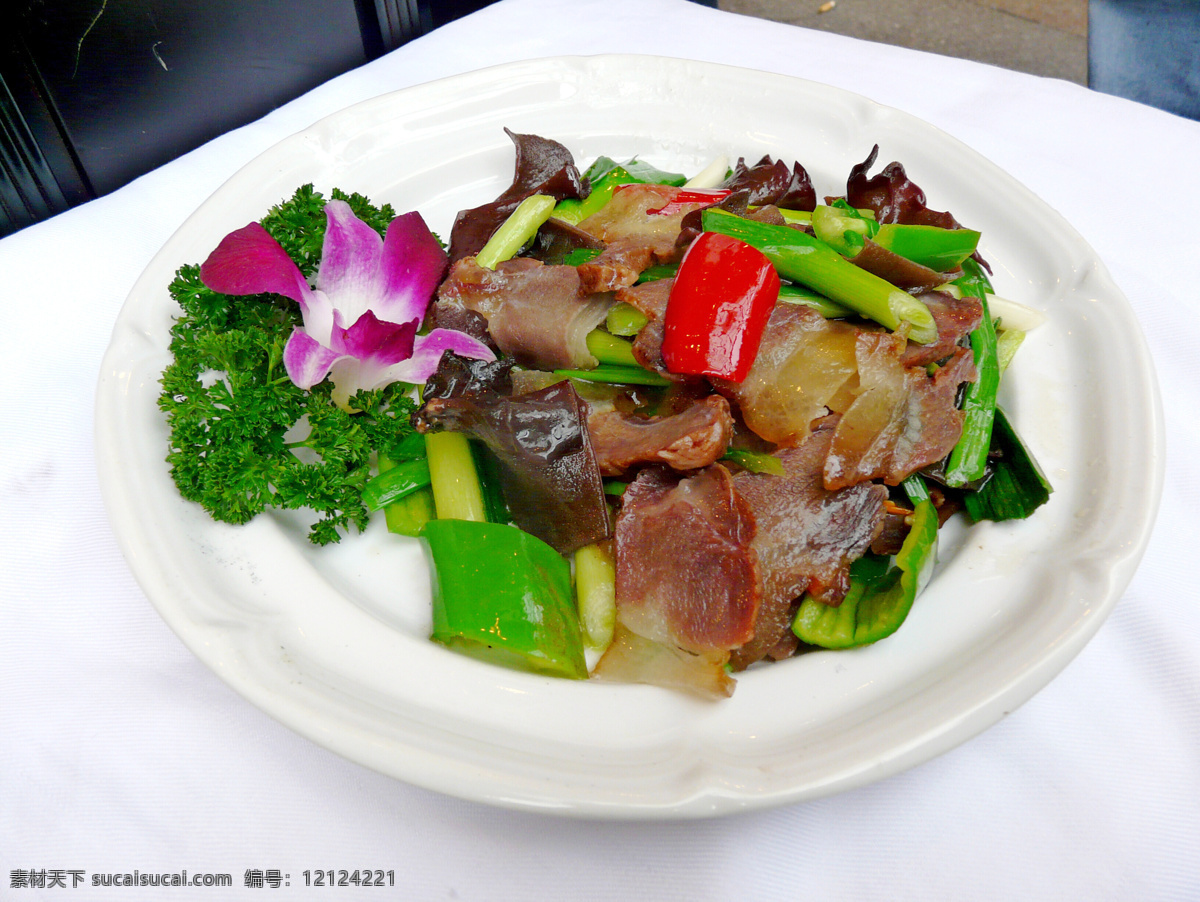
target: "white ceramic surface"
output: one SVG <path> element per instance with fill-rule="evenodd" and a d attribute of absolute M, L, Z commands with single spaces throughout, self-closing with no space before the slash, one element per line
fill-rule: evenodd
<path fill-rule="evenodd" d="M 1021 704 L 1059 672 L 1093 635 L 1128 583 L 1144 548 L 1161 492 L 1163 457 L 1160 404 L 1150 360 L 1133 313 L 1090 248 L 1053 209 L 966 146 L 909 115 L 819 84 L 742 69 L 660 58 L 611 56 L 522 62 L 422 85 L 353 106 L 280 143 L 237 173 L 173 235 L 135 286 L 119 318 L 101 375 L 97 404 L 97 452 L 106 504 L 129 565 L 159 612 L 194 653 L 242 695 L 304 736 L 357 762 L 415 784 L 494 804 L 599 817 L 702 816 L 808 799 L 865 784 L 927 760 L 976 734 Z M 558 138 L 585 164 L 598 155 L 641 158 L 676 171 L 696 172 L 717 155 L 800 159 L 821 195 L 842 193 L 849 169 L 880 143 L 879 165 L 899 159 L 936 207 L 981 231 L 998 292 L 1049 313 L 1050 321 L 1028 337 L 1004 383 L 1002 401 L 1056 488 L 1050 502 L 1027 522 L 947 527 L 936 575 L 898 634 L 863 650 L 814 653 L 744 673 L 731 700 L 710 704 L 652 687 L 570 682 L 511 672 L 456 655 L 428 641 L 428 580 L 417 544 L 374 528 L 326 550 L 309 546 L 300 520 L 266 515 L 242 528 L 219 525 L 177 495 L 164 461 L 168 431 L 155 403 L 173 314 L 166 288 L 179 264 L 201 261 L 224 234 L 258 217 L 304 182 L 362 192 L 401 211 L 416 209 L 444 236 L 457 210 L 489 200 L 510 183 L 513 154 L 503 127 Z"/>

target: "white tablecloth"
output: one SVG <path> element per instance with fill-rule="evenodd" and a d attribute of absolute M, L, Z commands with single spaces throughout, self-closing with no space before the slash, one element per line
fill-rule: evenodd
<path fill-rule="evenodd" d="M 727 14 L 678 0 L 506 0 L 342 77 L 101 199 L 0 241 L 0 346 L 5 364 L 0 394 L 0 898 L 104 898 L 117 892 L 90 886 L 94 875 L 155 871 L 233 874 L 232 890 L 172 889 L 169 898 L 318 897 L 323 893 L 410 899 L 722 899 L 804 897 L 827 899 L 1200 899 L 1200 587 L 1193 568 L 1200 496 L 1200 297 L 1192 271 L 1200 260 L 1193 206 L 1200 124 L 1065 83 Z M 112 325 L 136 277 L 183 220 L 234 171 L 282 138 L 356 101 L 432 79 L 516 59 L 611 52 L 657 54 L 742 65 L 831 83 L 917 115 L 952 134 L 1008 171 L 1061 212 L 1099 253 L 1130 300 L 1153 350 L 1164 398 L 1168 450 L 1166 489 L 1157 526 L 1138 574 L 1095 639 L 1047 688 L 1001 722 L 948 754 L 885 781 L 814 802 L 707 821 L 644 823 L 578 821 L 496 809 L 418 789 L 355 765 L 293 733 L 238 696 L 188 652 L 140 591 L 122 557 L 100 501 L 93 447 L 93 396 Z M 396 888 L 305 889 L 302 871 L 359 868 L 393 870 Z M 63 873 L 66 887 L 25 888 L 24 873 Z M 246 871 L 268 877 L 262 888 L 245 886 Z M 272 871 L 290 875 L 290 886 L 271 886 Z"/>

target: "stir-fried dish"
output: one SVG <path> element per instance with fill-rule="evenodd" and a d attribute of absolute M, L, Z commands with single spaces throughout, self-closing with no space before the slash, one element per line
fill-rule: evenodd
<path fill-rule="evenodd" d="M 497 199 L 458 214 L 446 246 L 421 219 L 336 190 L 328 201 L 307 185 L 265 217 L 227 235 L 202 265 L 181 267 L 170 289 L 179 306 L 160 403 L 171 425 L 170 470 L 182 494 L 222 521 L 241 524 L 270 507 L 313 510 L 312 541 L 325 545 L 381 516 L 392 532 L 421 539 L 432 571 L 433 640 L 490 662 L 556 676 L 658 684 L 719 698 L 733 693 L 736 672 L 816 648 L 848 648 L 877 642 L 899 628 L 934 566 L 939 526 L 959 511 L 972 520 L 1024 518 L 1048 499 L 1050 488 L 996 401 L 999 382 L 1024 334 L 1019 306 L 993 296 L 977 233 L 933 208 L 897 162 L 872 175 L 878 147 L 822 202 L 800 162 L 716 163 L 691 180 L 635 160 L 597 159 L 584 173 L 558 141 L 509 133 L 517 149 L 514 181 Z"/>

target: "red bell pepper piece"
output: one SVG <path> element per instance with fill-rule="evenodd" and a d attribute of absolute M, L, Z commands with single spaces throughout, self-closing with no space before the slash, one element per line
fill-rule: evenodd
<path fill-rule="evenodd" d="M 663 358 L 669 371 L 680 374 L 712 376 L 740 382 L 746 377 L 757 354 L 766 322 L 778 298 L 780 279 L 770 261 L 757 249 L 737 239 L 715 232 L 704 232 L 694 241 L 685 254 L 672 287 L 664 318 Z"/>

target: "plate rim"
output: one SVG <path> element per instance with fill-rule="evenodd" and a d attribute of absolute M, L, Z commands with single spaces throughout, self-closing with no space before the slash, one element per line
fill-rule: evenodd
<path fill-rule="evenodd" d="M 368 98 L 318 119 L 311 125 L 275 143 L 234 172 L 171 236 L 139 277 L 122 308 L 102 364 L 96 395 L 95 441 L 102 496 L 120 547 L 135 577 L 158 612 L 194 655 L 243 697 L 297 733 L 353 761 L 414 784 L 461 797 L 513 808 L 598 817 L 645 818 L 710 816 L 816 798 L 872 782 L 938 756 L 979 733 L 1037 693 L 1078 654 L 1105 621 L 1134 574 L 1149 541 L 1161 497 L 1165 470 L 1165 429 L 1161 397 L 1145 337 L 1130 305 L 1096 253 L 1069 223 L 1027 188 L 1021 187 L 1057 219 L 1062 230 L 1089 254 L 1090 275 L 1123 304 L 1122 312 L 1135 327 L 1128 350 L 1144 364 L 1147 430 L 1146 448 L 1155 465 L 1146 472 L 1145 500 L 1137 530 L 1127 535 L 1126 552 L 1109 573 L 1108 588 L 1095 612 L 1026 670 L 954 718 L 926 731 L 879 764 L 822 784 L 759 794 L 728 794 L 711 791 L 665 803 L 617 802 L 587 793 L 572 799 L 541 797 L 477 785 L 464 792 L 452 772 L 401 773 L 368 761 L 308 722 L 264 687 L 247 687 L 238 681 L 236 670 L 212 657 L 189 625 L 183 611 L 170 605 L 121 513 L 115 414 L 122 396 L 120 327 L 145 282 L 160 269 L 198 214 L 284 147 L 316 137 L 342 119 L 376 106 L 384 109 L 402 95 L 441 91 L 458 83 L 515 73 L 553 72 L 561 67 L 618 69 L 627 64 L 676 65 L 714 71 L 741 73 L 831 94 L 889 115 L 905 116 L 995 168 L 987 159 L 941 129 L 902 111 L 838 87 L 788 75 L 725 64 L 637 54 L 603 54 L 591 56 L 555 56 L 507 63 L 450 76 Z M 165 296 L 165 285 L 155 286 Z"/>

